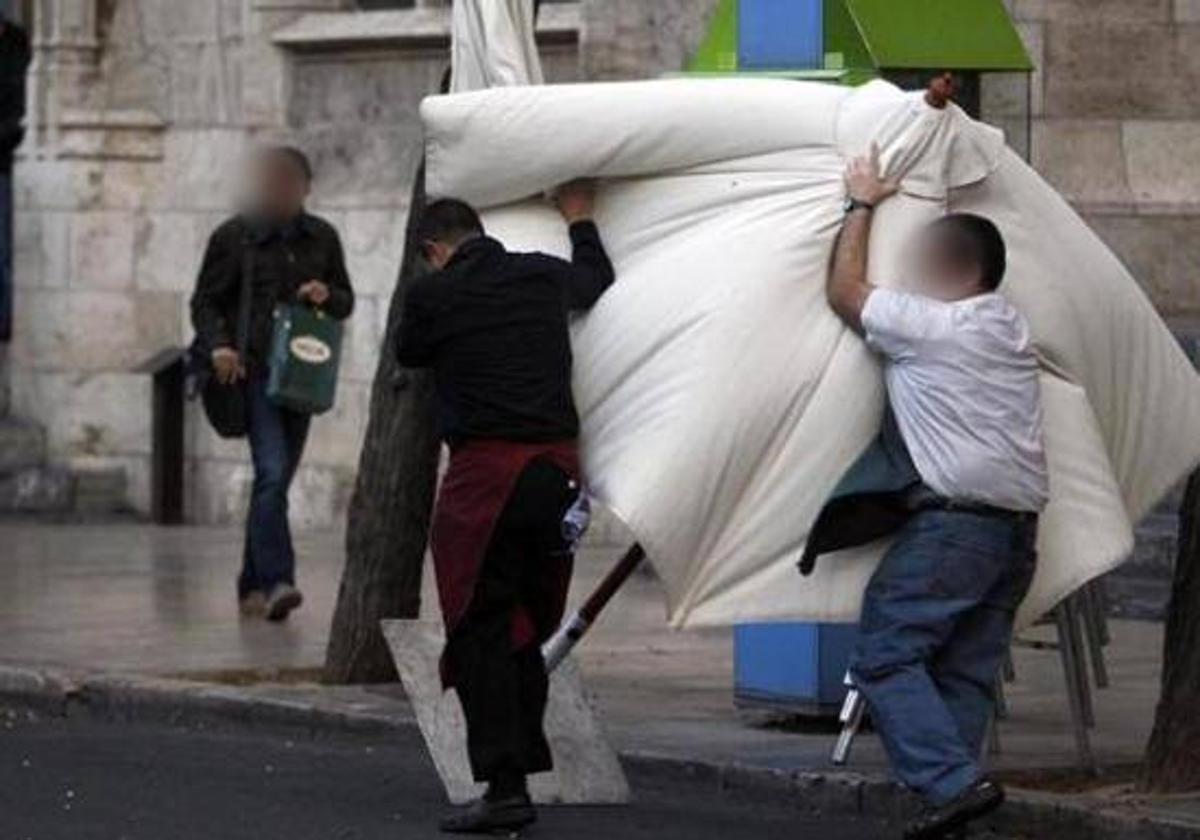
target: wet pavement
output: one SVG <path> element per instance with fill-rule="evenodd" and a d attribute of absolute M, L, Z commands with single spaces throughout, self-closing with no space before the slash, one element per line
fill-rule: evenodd
<path fill-rule="evenodd" d="M 294 669 L 321 665 L 342 563 L 340 534 L 299 535 L 299 581 L 307 604 L 285 625 L 270 625 L 260 621 L 239 621 L 234 589 L 242 547 L 240 531 L 230 528 L 164 528 L 125 523 L 97 524 L 54 524 L 12 522 L 0 524 L 0 661 L 170 674 L 251 669 Z"/>
<path fill-rule="evenodd" d="M 230 528 L 162 528 L 131 523 L 50 525 L 34 522 L 0 521 L 0 662 L 221 679 L 233 673 L 308 670 L 312 677 L 321 664 L 342 562 L 342 536 L 334 532 L 298 536 L 299 581 L 308 601 L 283 625 L 238 619 L 233 589 L 241 543 L 240 531 Z M 660 589 L 652 577 L 640 574 L 620 593 L 580 651 L 582 671 L 616 747 L 650 754 L 782 768 L 827 770 L 832 737 L 826 727 L 749 726 L 762 720 L 735 710 L 732 697 L 733 644 L 730 630 L 674 632 L 665 627 Z M 1158 691 L 1162 628 L 1140 622 L 1112 622 L 1113 642 L 1106 653 L 1113 686 L 1096 693 L 1097 727 L 1092 736 L 1098 757 L 1107 765 L 1131 765 L 1139 760 L 1151 725 Z M 1011 770 L 1072 766 L 1076 757 L 1057 653 L 1019 649 L 1014 653 L 1018 680 L 1007 689 L 1011 717 L 1001 723 L 997 766 Z M 573 596 L 577 602 L 621 552 L 615 547 L 582 554 Z M 851 770 L 881 773 L 886 765 L 875 738 L 865 735 L 854 748 Z M 1031 634 L 1049 638 L 1045 628 Z"/>

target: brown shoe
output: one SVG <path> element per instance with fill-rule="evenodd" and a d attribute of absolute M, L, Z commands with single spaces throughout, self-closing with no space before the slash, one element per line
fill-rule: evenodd
<path fill-rule="evenodd" d="M 267 599 L 261 591 L 252 591 L 239 598 L 239 612 L 242 618 L 262 618 L 266 613 Z"/>
<path fill-rule="evenodd" d="M 286 620 L 290 613 L 301 605 L 303 601 L 303 597 L 300 591 L 290 584 L 283 583 L 274 586 L 266 600 L 265 615 L 268 621 L 277 622 Z"/>

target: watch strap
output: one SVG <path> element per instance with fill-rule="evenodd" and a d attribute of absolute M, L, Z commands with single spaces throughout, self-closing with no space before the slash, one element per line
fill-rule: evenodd
<path fill-rule="evenodd" d="M 867 210 L 868 212 L 872 212 L 877 208 L 874 204 L 851 197 L 847 199 L 845 206 L 845 211 L 847 215 L 861 209 Z"/>

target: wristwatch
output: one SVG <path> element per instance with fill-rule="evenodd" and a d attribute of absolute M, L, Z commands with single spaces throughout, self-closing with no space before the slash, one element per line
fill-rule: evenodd
<path fill-rule="evenodd" d="M 863 209 L 871 213 L 875 210 L 875 205 L 871 203 L 857 199 L 851 196 L 847 198 L 843 208 L 847 216 L 859 209 Z"/>

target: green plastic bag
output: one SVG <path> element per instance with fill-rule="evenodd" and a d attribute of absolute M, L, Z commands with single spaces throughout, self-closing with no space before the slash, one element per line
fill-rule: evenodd
<path fill-rule="evenodd" d="M 326 412 L 333 406 L 335 399 L 343 328 L 339 321 L 306 304 L 292 303 L 276 305 L 269 361 L 268 398 L 273 404 L 296 412 L 315 415 Z"/>

